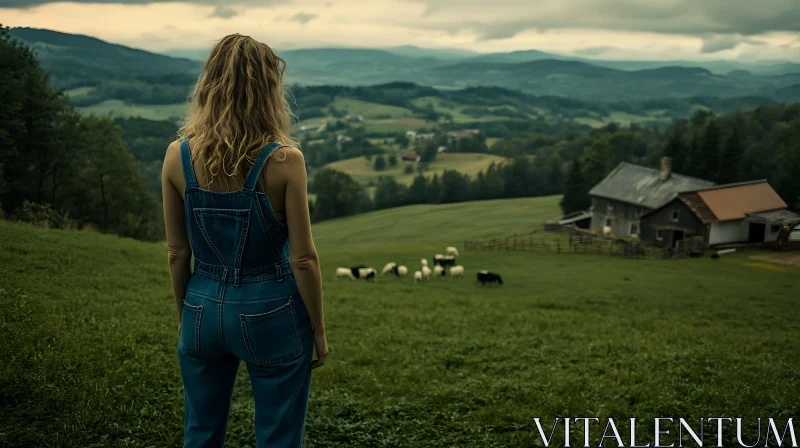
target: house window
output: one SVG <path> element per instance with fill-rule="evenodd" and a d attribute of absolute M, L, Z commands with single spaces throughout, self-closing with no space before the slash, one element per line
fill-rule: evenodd
<path fill-rule="evenodd" d="M 638 235 L 639 233 L 639 228 L 638 224 L 634 224 L 636 223 L 630 225 L 630 235 Z"/>
<path fill-rule="evenodd" d="M 673 221 L 677 222 L 679 219 L 679 210 L 674 210 L 672 214 L 672 221 Z"/>
<path fill-rule="evenodd" d="M 612 220 L 610 219 L 606 219 L 606 226 L 611 227 L 612 225 Z"/>
<path fill-rule="evenodd" d="M 663 240 L 663 231 L 662 229 L 658 229 L 656 233 L 656 239 L 660 241 Z"/>

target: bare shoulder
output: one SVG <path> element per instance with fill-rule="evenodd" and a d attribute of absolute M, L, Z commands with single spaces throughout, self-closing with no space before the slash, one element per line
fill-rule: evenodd
<path fill-rule="evenodd" d="M 277 154 L 275 158 L 278 161 L 294 165 L 304 165 L 305 162 L 303 154 L 301 150 L 293 146 L 284 146 L 280 148 L 280 154 Z"/>
<path fill-rule="evenodd" d="M 180 141 L 175 141 L 170 144 L 166 151 L 162 171 L 164 177 L 171 180 L 176 178 L 174 176 L 181 171 L 181 168 Z"/>
<path fill-rule="evenodd" d="M 165 164 L 170 163 L 174 163 L 180 160 L 180 151 L 181 141 L 173 141 L 168 147 L 165 154 Z"/>

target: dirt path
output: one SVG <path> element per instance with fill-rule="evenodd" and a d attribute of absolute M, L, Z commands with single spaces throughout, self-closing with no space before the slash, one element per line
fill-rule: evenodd
<path fill-rule="evenodd" d="M 772 263 L 782 264 L 791 266 L 800 267 L 800 252 L 796 251 L 791 252 L 775 253 L 757 255 L 752 256 L 749 258 L 756 260 L 764 261 Z"/>

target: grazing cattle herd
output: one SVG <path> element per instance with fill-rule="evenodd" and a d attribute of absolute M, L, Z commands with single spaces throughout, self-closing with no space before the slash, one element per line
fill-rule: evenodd
<path fill-rule="evenodd" d="M 432 275 L 435 278 L 442 278 L 448 275 L 452 278 L 464 278 L 465 268 L 461 265 L 457 265 L 455 257 L 459 255 L 458 248 L 450 246 L 445 249 L 447 255 L 436 254 L 432 257 L 433 269 L 429 268 L 427 258 L 420 259 L 420 270 L 414 271 L 413 278 L 415 284 L 430 280 Z M 376 269 L 363 265 L 359 265 L 348 268 L 342 267 L 336 268 L 336 279 L 347 278 L 354 280 L 363 279 L 377 281 Z M 409 271 L 405 265 L 399 265 L 395 262 L 388 262 L 382 270 L 380 275 L 392 274 L 402 279 L 407 276 Z M 476 277 L 481 284 L 503 284 L 501 276 L 496 273 L 483 270 L 477 272 Z"/>

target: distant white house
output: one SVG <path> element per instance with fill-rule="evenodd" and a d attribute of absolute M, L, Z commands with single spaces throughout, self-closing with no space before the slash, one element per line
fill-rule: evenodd
<path fill-rule="evenodd" d="M 346 121 L 353 122 L 359 122 L 363 121 L 363 116 L 361 115 L 346 115 L 345 118 Z"/>
<path fill-rule="evenodd" d="M 442 145 L 437 148 L 437 153 L 442 153 L 447 151 L 447 146 Z"/>
<path fill-rule="evenodd" d="M 352 138 L 348 136 L 341 134 L 337 136 L 337 143 L 341 144 L 344 143 L 352 141 Z"/>
<path fill-rule="evenodd" d="M 411 130 L 407 130 L 406 135 L 406 137 L 410 140 L 416 139 L 415 138 L 417 133 L 416 132 L 416 131 Z"/>

